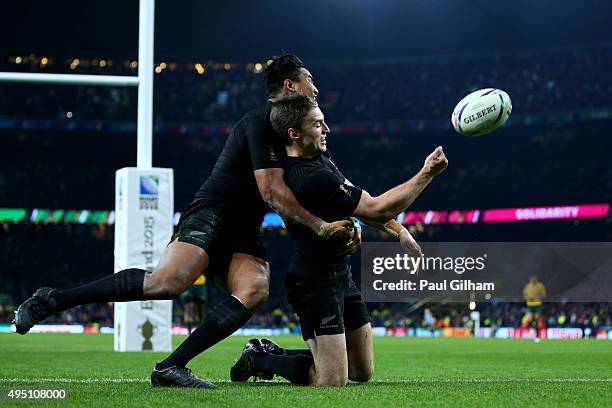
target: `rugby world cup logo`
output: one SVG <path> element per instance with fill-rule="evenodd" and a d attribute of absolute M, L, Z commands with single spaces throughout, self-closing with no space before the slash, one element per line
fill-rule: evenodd
<path fill-rule="evenodd" d="M 157 210 L 159 203 L 159 176 L 155 175 L 144 175 L 140 177 L 140 210 Z"/>

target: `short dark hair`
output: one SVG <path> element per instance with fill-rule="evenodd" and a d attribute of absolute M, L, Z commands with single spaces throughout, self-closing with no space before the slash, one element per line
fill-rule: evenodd
<path fill-rule="evenodd" d="M 265 75 L 266 87 L 268 96 L 273 95 L 281 89 L 286 78 L 295 81 L 299 80 L 300 69 L 305 67 L 304 63 L 295 55 L 291 54 L 285 54 L 283 55 L 273 57 L 270 64 L 266 67 Z"/>
<path fill-rule="evenodd" d="M 270 115 L 270 119 L 272 127 L 277 134 L 283 141 L 286 145 L 290 145 L 292 142 L 287 132 L 289 128 L 302 129 L 306 117 L 310 111 L 318 107 L 317 102 L 305 95 L 297 93 L 292 93 L 273 102 Z"/>

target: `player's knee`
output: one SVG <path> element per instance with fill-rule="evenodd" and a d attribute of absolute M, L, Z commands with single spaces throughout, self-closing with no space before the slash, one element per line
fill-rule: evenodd
<path fill-rule="evenodd" d="M 313 385 L 319 386 L 332 387 L 342 387 L 346 386 L 348 380 L 347 376 L 337 372 L 333 372 L 329 373 L 324 373 L 318 376 L 318 377 Z"/>
<path fill-rule="evenodd" d="M 190 285 L 183 282 L 179 282 L 170 280 L 167 280 L 163 282 L 161 290 L 164 296 L 171 298 L 177 297 L 186 290 Z"/>
<path fill-rule="evenodd" d="M 349 362 L 349 366 L 348 375 L 349 379 L 354 382 L 368 382 L 372 377 L 374 372 L 374 368 L 373 359 L 362 358 L 356 361 Z"/>
<path fill-rule="evenodd" d="M 155 272 L 145 275 L 144 288 L 144 294 L 148 297 L 160 299 L 171 299 L 177 297 L 189 287 L 190 282 L 185 282 L 160 270 L 156 270 Z"/>
<path fill-rule="evenodd" d="M 267 281 L 259 281 L 257 282 L 253 282 L 253 284 L 246 288 L 236 291 L 232 294 L 238 298 L 244 305 L 248 310 L 253 310 L 260 306 L 268 300 L 269 294 L 269 286 Z"/>
<path fill-rule="evenodd" d="M 254 297 L 255 301 L 257 302 L 257 306 L 258 306 L 264 303 L 268 300 L 269 296 L 269 286 L 267 283 L 266 285 L 262 285 L 258 290 Z"/>
<path fill-rule="evenodd" d="M 336 364 L 332 363 L 330 364 L 326 364 L 322 367 L 315 364 L 314 370 L 311 374 L 311 385 L 317 386 L 336 387 L 342 387 L 346 385 L 348 381 L 348 372 L 347 367 L 340 362 Z"/>
<path fill-rule="evenodd" d="M 373 374 L 373 368 L 371 367 L 369 368 L 361 369 L 357 370 L 353 370 L 349 375 L 349 379 L 354 382 L 364 383 L 369 381 L 372 378 Z"/>

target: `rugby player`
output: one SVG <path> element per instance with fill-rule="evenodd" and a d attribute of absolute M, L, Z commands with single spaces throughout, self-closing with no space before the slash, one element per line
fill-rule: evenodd
<path fill-rule="evenodd" d="M 213 384 L 195 377 L 186 366 L 191 359 L 233 333 L 248 321 L 254 309 L 267 300 L 269 288 L 269 266 L 265 259 L 265 252 L 259 236 L 261 223 L 269 205 L 287 221 L 301 226 L 329 244 L 336 250 L 351 252 L 357 249 L 359 240 L 350 221 L 327 222 L 303 209 L 283 180 L 285 151 L 269 122 L 270 102 L 247 113 L 233 128 L 212 172 L 182 215 L 176 230 L 152 274 L 140 269 L 127 269 L 93 282 L 68 290 L 60 290 L 44 287 L 39 289 L 17 309 L 14 322 L 18 333 L 25 334 L 37 323 L 52 314 L 80 304 L 158 299 L 171 299 L 181 294 L 205 271 L 211 280 L 231 294 L 208 311 L 201 325 L 166 359 L 156 364 L 151 377 L 153 386 L 171 386 L 205 388 L 214 388 Z M 316 99 L 318 92 L 310 73 L 299 58 L 293 55 L 284 55 L 273 60 L 266 69 L 266 86 L 270 100 L 292 93 L 300 93 Z"/>
<path fill-rule="evenodd" d="M 292 223 L 286 225 L 297 244 L 290 269 L 286 277 L 287 296 L 300 320 L 302 335 L 311 350 L 284 350 L 268 340 L 250 340 L 230 371 L 232 381 L 245 381 L 253 375 L 265 379 L 277 374 L 296 384 L 320 386 L 344 386 L 349 379 L 358 382 L 368 381 L 373 373 L 373 354 L 370 318 L 360 293 L 352 279 L 348 255 L 341 255 L 330 249 L 326 242 L 302 226 Z M 294 94 L 273 103 L 271 114 L 272 127 L 285 142 L 287 157 L 284 178 L 305 208 L 327 221 L 343 219 L 354 216 L 381 229 L 391 229 L 411 256 L 421 256 L 420 249 L 407 230 L 393 220 L 399 213 L 408 208 L 434 177 L 444 171 L 449 163 L 441 147 L 437 147 L 426 159 L 423 168 L 410 180 L 375 197 L 349 183 L 332 161 L 326 143 L 330 131 L 316 102 L 305 95 Z"/>
<path fill-rule="evenodd" d="M 533 275 L 529 279 L 528 283 L 523 287 L 523 295 L 527 308 L 527 312 L 524 318 L 525 323 L 527 327 L 531 326 L 535 331 L 535 341 L 540 342 L 540 330 L 542 323 L 543 300 L 546 296 L 546 286 L 541 282 L 537 276 Z"/>

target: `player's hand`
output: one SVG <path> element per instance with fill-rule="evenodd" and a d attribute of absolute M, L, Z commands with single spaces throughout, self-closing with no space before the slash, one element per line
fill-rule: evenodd
<path fill-rule="evenodd" d="M 407 229 L 403 229 L 399 235 L 399 240 L 402 247 L 408 256 L 412 258 L 419 258 L 423 256 L 423 254 L 419 245 L 414 239 Z M 418 267 L 416 271 L 411 271 L 411 273 L 418 273 Z"/>
<path fill-rule="evenodd" d="M 345 245 L 349 243 L 352 239 L 354 234 L 354 230 L 353 223 L 348 220 L 344 220 L 340 221 L 336 221 L 331 223 L 323 223 L 319 229 L 318 236 L 327 240 L 337 243 L 341 245 Z"/>
<path fill-rule="evenodd" d="M 438 146 L 425 160 L 423 170 L 424 173 L 430 177 L 435 177 L 446 169 L 448 165 L 448 160 L 445 155 L 442 146 Z"/>
<path fill-rule="evenodd" d="M 361 240 L 361 227 L 358 221 L 353 222 L 354 228 L 354 232 L 353 237 L 346 246 L 340 249 L 339 256 L 349 256 L 354 254 L 360 249 L 362 241 Z"/>

